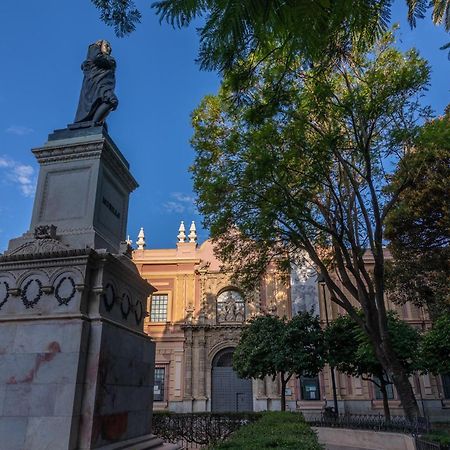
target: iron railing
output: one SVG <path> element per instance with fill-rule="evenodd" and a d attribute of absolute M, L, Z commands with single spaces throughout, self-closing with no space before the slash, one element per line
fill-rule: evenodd
<path fill-rule="evenodd" d="M 450 450 L 450 448 L 448 445 L 444 445 L 436 442 L 433 442 L 429 441 L 422 437 L 416 437 L 415 441 L 416 443 L 416 449 L 419 450 Z"/>
<path fill-rule="evenodd" d="M 257 420 L 261 417 L 258 413 L 168 413 L 154 413 L 152 422 L 153 426 L 153 433 L 165 441 L 179 444 L 184 449 L 200 449 L 217 443 L 224 440 L 240 427 Z"/>
<path fill-rule="evenodd" d="M 342 414 L 338 415 L 328 412 L 323 412 L 319 414 L 304 414 L 305 420 L 312 426 L 340 428 L 356 429 L 360 429 L 378 431 L 385 431 L 411 434 L 415 436 L 426 433 L 430 430 L 430 425 L 428 421 L 420 417 L 412 421 L 403 416 L 393 416 L 387 421 L 383 415 L 361 414 Z"/>

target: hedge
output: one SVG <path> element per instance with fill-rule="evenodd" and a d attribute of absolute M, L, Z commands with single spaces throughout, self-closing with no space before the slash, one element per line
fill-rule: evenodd
<path fill-rule="evenodd" d="M 323 446 L 319 444 L 316 434 L 304 420 L 302 415 L 298 413 L 286 412 L 267 412 L 262 414 L 261 419 L 251 424 L 242 427 L 238 430 L 228 439 L 222 443 L 210 448 L 213 450 L 258 450 L 268 448 L 272 449 L 319 450 L 323 450 Z"/>

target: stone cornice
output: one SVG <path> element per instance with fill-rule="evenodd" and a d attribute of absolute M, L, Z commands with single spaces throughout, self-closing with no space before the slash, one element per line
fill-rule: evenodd
<path fill-rule="evenodd" d="M 93 256 L 97 254 L 93 249 L 87 248 L 83 249 L 74 249 L 62 250 L 51 252 L 28 254 L 22 254 L 4 255 L 0 256 L 0 262 L 5 270 L 8 265 L 15 266 L 19 263 L 21 268 L 24 267 L 24 263 L 28 262 L 32 265 L 44 265 L 51 266 L 61 264 L 61 259 L 65 259 L 64 264 L 77 264 L 86 262 L 86 257 Z"/>
<path fill-rule="evenodd" d="M 115 175 L 121 178 L 130 193 L 138 187 L 138 183 L 130 173 L 126 161 L 120 153 L 110 137 L 108 136 L 97 135 L 94 139 L 74 139 L 68 140 L 52 141 L 50 145 L 32 149 L 32 151 L 36 158 L 39 164 L 43 165 L 57 162 L 90 159 L 98 159 L 103 158 Z"/>

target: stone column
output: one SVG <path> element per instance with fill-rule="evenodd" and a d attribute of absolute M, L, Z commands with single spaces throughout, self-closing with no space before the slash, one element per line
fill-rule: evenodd
<path fill-rule="evenodd" d="M 192 331 L 192 327 L 188 326 L 185 329 L 185 338 L 184 361 L 185 372 L 184 391 L 184 399 L 188 401 L 192 401 L 192 359 L 193 355 L 192 348 L 193 342 Z"/>

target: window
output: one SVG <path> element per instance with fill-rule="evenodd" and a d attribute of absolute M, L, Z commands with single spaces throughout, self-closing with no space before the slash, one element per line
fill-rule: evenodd
<path fill-rule="evenodd" d="M 443 374 L 442 376 L 441 374 L 442 384 L 443 384 L 444 396 L 446 399 L 450 399 L 450 374 Z"/>
<path fill-rule="evenodd" d="M 154 386 L 154 401 L 164 401 L 165 399 L 165 368 L 163 367 L 156 367 L 155 369 Z"/>
<path fill-rule="evenodd" d="M 219 294 L 217 298 L 217 322 L 243 322 L 245 319 L 245 307 L 244 300 L 242 296 L 238 291 L 234 290 L 226 290 Z"/>
<path fill-rule="evenodd" d="M 391 383 L 387 385 L 386 384 L 387 398 L 390 399 L 394 399 L 394 393 L 393 384 Z M 375 399 L 378 400 L 382 400 L 383 396 L 381 390 L 377 385 L 373 383 L 375 392 Z M 373 377 L 375 382 L 379 384 L 379 380 L 377 377 Z"/>
<path fill-rule="evenodd" d="M 301 396 L 302 400 L 320 400 L 320 394 L 319 377 L 305 377 L 301 376 L 300 379 L 301 392 Z"/>
<path fill-rule="evenodd" d="M 158 295 L 152 295 L 151 302 L 151 307 L 150 320 L 153 322 L 167 322 L 167 314 L 168 294 L 160 294 Z"/>

